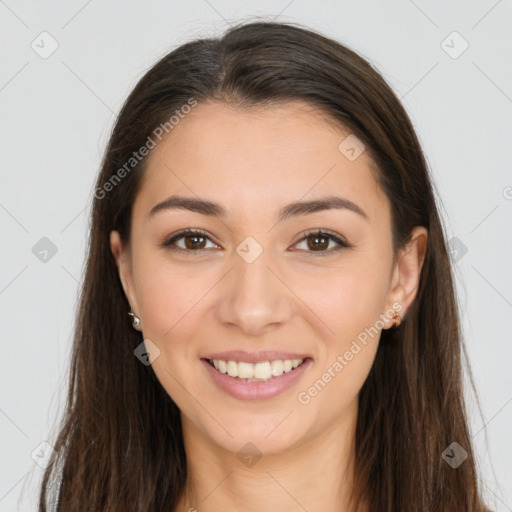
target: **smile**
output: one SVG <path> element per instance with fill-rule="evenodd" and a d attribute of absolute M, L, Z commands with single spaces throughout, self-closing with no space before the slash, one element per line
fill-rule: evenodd
<path fill-rule="evenodd" d="M 215 367 L 218 371 L 231 377 L 246 380 L 250 382 L 259 381 L 266 381 L 291 371 L 299 366 L 303 363 L 304 359 L 288 359 L 282 360 L 264 361 L 256 363 L 243 362 L 239 362 L 231 360 L 227 361 L 219 359 L 209 359 L 210 364 Z"/>
<path fill-rule="evenodd" d="M 200 359 L 210 377 L 219 389 L 235 398 L 246 400 L 262 400 L 271 398 L 279 395 L 293 386 L 302 376 L 312 363 L 312 359 L 308 357 L 304 359 L 292 359 L 265 361 L 254 363 L 221 360 L 215 359 Z"/>

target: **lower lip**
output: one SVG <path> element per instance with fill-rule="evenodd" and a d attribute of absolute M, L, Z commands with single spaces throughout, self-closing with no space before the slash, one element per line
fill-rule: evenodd
<path fill-rule="evenodd" d="M 307 358 L 296 368 L 277 377 L 274 377 L 267 381 L 256 381 L 250 382 L 231 377 L 227 374 L 222 373 L 216 369 L 205 359 L 201 359 L 202 364 L 204 365 L 214 381 L 223 391 L 236 398 L 247 400 L 262 400 L 271 398 L 282 393 L 294 385 L 300 378 L 311 364 L 312 358 Z"/>

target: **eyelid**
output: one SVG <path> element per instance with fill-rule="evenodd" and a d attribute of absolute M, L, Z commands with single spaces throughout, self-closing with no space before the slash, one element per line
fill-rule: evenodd
<path fill-rule="evenodd" d="M 347 247 L 351 246 L 344 236 L 335 232 L 331 231 L 327 229 L 319 228 L 309 229 L 304 231 L 299 234 L 300 238 L 298 240 L 294 245 L 301 241 L 305 238 L 315 235 L 328 237 Z"/>
<path fill-rule="evenodd" d="M 339 252 L 341 250 L 353 247 L 353 245 L 347 241 L 345 237 L 329 230 L 318 228 L 314 228 L 301 232 L 298 240 L 292 245 L 294 246 L 308 238 L 315 235 L 320 237 L 324 237 L 336 243 L 337 247 L 326 250 L 318 251 L 298 251 L 308 253 L 312 256 L 327 256 L 331 254 Z M 218 245 L 207 232 L 200 229 L 192 228 L 187 228 L 176 233 L 166 238 L 159 244 L 160 246 L 176 252 L 189 253 L 196 253 L 200 254 L 208 249 L 189 250 L 171 246 L 175 241 L 188 236 L 200 235 L 216 245 Z"/>
<path fill-rule="evenodd" d="M 349 243 L 344 236 L 326 229 L 317 228 L 301 231 L 299 240 L 293 244 L 295 246 L 306 239 L 312 236 L 319 236 L 335 242 L 337 246 L 330 249 L 318 251 L 301 251 L 313 257 L 325 257 L 353 247 L 353 244 Z M 296 249 L 292 250 L 296 252 Z"/>
<path fill-rule="evenodd" d="M 200 229 L 192 228 L 187 228 L 167 237 L 159 244 L 161 247 L 176 251 L 177 252 L 199 253 L 208 249 L 201 249 L 194 251 L 180 248 L 172 247 L 172 244 L 176 241 L 182 238 L 189 236 L 200 235 L 205 238 L 209 240 L 216 245 L 218 245 L 207 232 Z"/>

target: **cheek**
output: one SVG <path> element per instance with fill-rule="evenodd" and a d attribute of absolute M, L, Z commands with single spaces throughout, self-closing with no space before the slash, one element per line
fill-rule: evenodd
<path fill-rule="evenodd" d="M 196 271 L 192 274 L 181 267 L 167 263 L 158 258 L 147 258 L 141 257 L 136 268 L 134 266 L 134 275 L 136 279 L 136 294 L 144 328 L 144 337 L 157 340 L 163 344 L 167 344 L 180 331 L 198 321 L 194 316 L 199 309 L 200 300 L 213 285 L 200 278 L 200 272 Z"/>
<path fill-rule="evenodd" d="M 206 302 L 200 300 L 212 285 L 198 278 L 198 272 L 191 276 L 168 264 L 157 264 L 154 259 L 152 264 L 139 269 L 138 276 L 139 282 L 137 293 L 143 324 L 144 339 L 149 339 L 157 345 L 160 351 L 159 356 L 152 362 L 152 368 L 157 378 L 167 393 L 183 411 L 190 408 L 190 393 L 191 363 L 200 365 L 197 355 L 198 348 L 194 341 L 193 334 L 200 324 L 200 311 Z"/>
<path fill-rule="evenodd" d="M 301 297 L 306 305 L 311 308 L 328 328 L 327 332 L 338 340 L 341 345 L 345 344 L 358 335 L 361 331 L 374 325 L 384 311 L 388 283 L 385 271 L 374 265 L 348 265 L 336 272 L 322 275 L 318 274 L 314 278 L 303 281 L 297 294 Z"/>
<path fill-rule="evenodd" d="M 347 268 L 347 272 L 339 273 L 336 279 L 316 280 L 317 284 L 324 284 L 320 291 L 317 287 L 317 293 L 311 293 L 311 287 L 305 284 L 303 290 L 305 302 L 329 328 L 322 340 L 318 340 L 319 353 L 314 372 L 301 390 L 302 394 L 298 397 L 301 404 L 308 403 L 310 408 L 306 408 L 310 413 L 322 416 L 321 422 L 334 421 L 357 397 L 372 367 L 377 350 L 383 325 L 379 322 L 380 316 L 384 311 L 386 292 L 386 279 L 375 268 L 363 269 Z"/>

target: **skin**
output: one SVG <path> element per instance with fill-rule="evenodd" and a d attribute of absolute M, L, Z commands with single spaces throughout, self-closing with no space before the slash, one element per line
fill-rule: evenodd
<path fill-rule="evenodd" d="M 384 315 L 384 329 L 392 326 L 389 309 L 399 302 L 402 318 L 416 296 L 428 235 L 425 227 L 414 228 L 411 241 L 393 266 L 390 203 L 371 173 L 367 151 L 351 162 L 337 147 L 350 132 L 325 120 L 323 115 L 301 101 L 271 107 L 244 109 L 222 103 L 198 104 L 151 153 L 141 189 L 133 206 L 130 246 L 123 247 L 118 232 L 111 232 L 111 247 L 128 301 L 141 321 L 142 338 L 151 340 L 161 351 L 151 366 L 162 385 L 180 409 L 189 470 L 188 486 L 177 510 L 186 511 L 193 507 L 200 512 L 282 510 L 303 512 L 349 510 L 358 394 L 373 364 L 381 329 L 308 404 L 298 402 L 298 392 L 305 391 L 349 348 L 358 335 Z M 291 389 L 272 399 L 252 401 L 236 399 L 216 387 L 199 359 L 209 353 L 233 349 L 253 351 L 271 349 L 309 354 L 314 362 Z M 356 203 L 368 215 L 368 220 L 348 209 L 331 209 L 276 222 L 277 211 L 289 202 L 321 198 L 330 195 L 342 196 Z M 147 213 L 157 203 L 174 194 L 216 201 L 229 210 L 226 219 L 181 209 L 163 211 L 149 218 Z M 186 228 L 205 230 L 211 240 L 199 238 L 200 252 L 183 238 L 174 243 L 184 250 L 176 253 L 158 243 Z M 337 244 L 322 238 L 320 248 L 303 236 L 303 230 L 326 229 L 346 239 L 353 246 L 332 253 Z M 252 236 L 264 251 L 249 265 L 235 250 L 247 236 Z M 236 456 L 248 441 L 257 447 L 263 457 L 250 468 Z"/>

